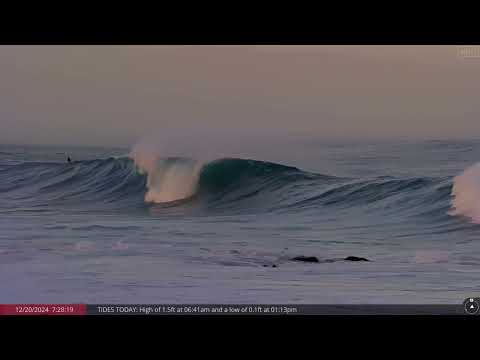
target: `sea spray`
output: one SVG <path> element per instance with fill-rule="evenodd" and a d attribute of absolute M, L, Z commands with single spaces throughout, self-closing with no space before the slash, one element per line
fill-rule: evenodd
<path fill-rule="evenodd" d="M 133 148 L 129 156 L 133 159 L 138 170 L 142 173 L 147 174 L 147 191 L 144 198 L 146 202 L 160 203 L 169 202 L 190 197 L 196 192 L 200 171 L 204 163 L 203 161 L 186 158 L 176 158 L 170 157 L 166 158 L 162 158 L 158 151 L 158 148 L 147 143 L 140 143 Z"/>
<path fill-rule="evenodd" d="M 452 208 L 449 212 L 450 215 L 462 215 L 470 218 L 475 223 L 480 223 L 480 163 L 478 163 L 468 168 L 461 174 L 454 178 L 452 192 L 453 199 L 452 200 Z"/>

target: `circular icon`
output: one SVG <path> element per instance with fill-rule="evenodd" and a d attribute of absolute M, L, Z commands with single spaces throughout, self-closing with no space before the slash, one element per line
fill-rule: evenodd
<path fill-rule="evenodd" d="M 464 303 L 464 307 L 466 312 L 469 314 L 473 315 L 478 313 L 480 307 L 478 302 L 474 299 L 472 298 L 468 298 Z"/>

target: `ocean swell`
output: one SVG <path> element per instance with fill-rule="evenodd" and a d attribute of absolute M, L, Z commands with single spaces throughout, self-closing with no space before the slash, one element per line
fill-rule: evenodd
<path fill-rule="evenodd" d="M 468 216 L 476 222 L 480 220 L 480 165 L 476 165 L 454 179 L 448 178 L 421 177 L 401 178 L 386 176 L 371 178 L 344 178 L 303 171 L 297 167 L 250 159 L 225 158 L 213 160 L 198 160 L 181 157 L 163 157 L 157 154 L 133 151 L 128 157 L 98 159 L 68 163 L 50 162 L 26 162 L 4 165 L 0 171 L 0 209 L 41 209 L 45 207 L 68 207 L 72 209 L 129 210 L 156 207 L 164 213 L 192 210 L 207 214 L 214 211 L 226 214 L 235 213 L 283 212 L 324 211 L 333 207 L 347 211 L 376 212 L 385 216 L 396 214 L 412 217 L 425 217 L 435 221 L 449 221 L 447 214 Z"/>

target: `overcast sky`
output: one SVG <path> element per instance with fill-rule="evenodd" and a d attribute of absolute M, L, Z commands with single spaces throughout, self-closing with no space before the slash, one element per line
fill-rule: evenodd
<path fill-rule="evenodd" d="M 480 58 L 463 58 L 457 46 L 0 46 L 0 142 L 24 144 L 57 144 L 129 146 L 146 134 L 213 134 L 234 137 L 240 134 L 255 136 L 301 136 L 321 139 L 460 138 L 480 137 Z"/>

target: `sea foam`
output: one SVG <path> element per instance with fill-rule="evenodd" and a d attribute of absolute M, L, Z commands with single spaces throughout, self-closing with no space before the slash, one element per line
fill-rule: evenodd
<path fill-rule="evenodd" d="M 199 175 L 204 162 L 185 158 L 162 158 L 156 146 L 146 143 L 138 143 L 131 151 L 130 156 L 141 173 L 147 173 L 147 190 L 145 197 L 145 202 L 161 203 L 174 201 L 190 197 L 195 193 L 197 187 Z"/>
<path fill-rule="evenodd" d="M 452 208 L 449 212 L 450 215 L 462 215 L 470 218 L 475 223 L 480 223 L 480 163 L 478 163 L 468 168 L 461 174 L 455 177 L 453 181 L 452 196 L 453 196 L 452 203 Z"/>

